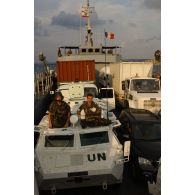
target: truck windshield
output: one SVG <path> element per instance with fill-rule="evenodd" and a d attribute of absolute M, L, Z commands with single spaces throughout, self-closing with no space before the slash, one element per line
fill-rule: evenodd
<path fill-rule="evenodd" d="M 85 87 L 84 90 L 84 97 L 86 97 L 88 93 L 90 93 L 95 97 L 97 97 L 97 89 L 93 87 Z"/>
<path fill-rule="evenodd" d="M 104 132 L 96 132 L 90 133 L 80 134 L 81 146 L 85 146 L 99 144 L 108 143 L 109 141 L 108 136 L 108 132 L 106 131 L 102 131 Z"/>
<path fill-rule="evenodd" d="M 152 122 L 154 123 L 141 123 L 137 124 L 133 127 L 132 136 L 133 139 L 150 140 L 160 140 L 161 138 L 161 125 L 160 123 L 156 123 Z"/>
<path fill-rule="evenodd" d="M 137 91 L 140 92 L 150 92 L 159 90 L 159 81 L 154 79 L 134 79 L 136 80 L 132 80 L 131 83 L 131 90 Z"/>

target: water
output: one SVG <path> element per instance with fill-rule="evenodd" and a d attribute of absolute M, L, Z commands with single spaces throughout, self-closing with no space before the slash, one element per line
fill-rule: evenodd
<path fill-rule="evenodd" d="M 45 72 L 45 65 L 44 67 L 43 63 L 35 63 L 34 66 L 34 73 Z M 48 63 L 48 65 L 51 71 L 52 70 L 56 70 L 56 64 L 54 63 Z"/>

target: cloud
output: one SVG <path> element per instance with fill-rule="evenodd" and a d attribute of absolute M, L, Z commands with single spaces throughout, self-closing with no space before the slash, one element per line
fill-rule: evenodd
<path fill-rule="evenodd" d="M 61 11 L 57 16 L 53 16 L 52 19 L 51 24 L 53 25 L 57 25 L 66 27 L 71 29 L 75 29 L 80 27 L 80 19 L 79 15 L 74 14 L 66 13 L 63 11 Z M 83 23 L 82 24 L 83 26 Z"/>
<path fill-rule="evenodd" d="M 109 25 L 110 24 L 113 24 L 115 22 L 112 20 L 108 20 Z"/>
<path fill-rule="evenodd" d="M 139 39 L 135 40 L 140 43 L 149 43 L 155 41 L 160 41 L 161 39 L 161 37 L 159 36 L 153 36 L 149 38 L 147 38 L 143 39 L 145 38 Z"/>
<path fill-rule="evenodd" d="M 138 26 L 136 25 L 138 24 L 129 22 L 128 25 L 131 27 L 136 28 Z"/>
<path fill-rule="evenodd" d="M 144 0 L 144 6 L 151 9 L 161 9 L 161 0 Z"/>
<path fill-rule="evenodd" d="M 54 0 L 56 1 L 52 0 L 34 0 L 34 4 L 35 14 L 39 13 L 40 14 L 44 14 L 46 12 L 50 12 L 57 9 L 60 4 L 63 1 L 61 0 Z"/>
<path fill-rule="evenodd" d="M 160 31 L 161 17 L 161 0 L 110 0 L 102 1 L 104 0 L 94 1 L 94 0 L 90 2 L 90 6 L 94 6 L 95 9 L 90 18 L 93 31 L 94 42 L 98 44 L 102 42 L 102 33 L 104 28 L 109 31 L 115 33 L 116 37 L 115 41 L 117 45 L 121 45 L 121 42 L 125 42 L 125 49 L 121 50 L 123 56 L 135 58 L 138 57 L 149 57 L 151 50 L 161 47 L 161 35 Z M 49 60 L 54 60 L 56 57 L 56 48 L 62 44 L 62 40 L 65 45 L 81 45 L 86 31 L 82 28 L 82 33 L 79 32 L 80 24 L 83 28 L 86 24 L 86 18 L 80 18 L 81 3 L 86 6 L 86 0 L 79 1 L 77 0 L 35 0 L 35 50 L 38 53 L 43 50 Z M 49 37 L 43 37 L 44 35 L 48 35 L 49 31 Z M 42 36 L 40 40 L 40 36 Z M 152 56 L 153 58 L 153 51 Z"/>
<path fill-rule="evenodd" d="M 49 36 L 49 34 L 47 30 L 48 29 L 43 28 L 42 21 L 38 18 L 35 17 L 34 22 L 34 32 L 35 36 Z"/>
<path fill-rule="evenodd" d="M 113 20 L 108 20 L 108 21 L 100 19 L 98 16 L 97 12 L 94 12 L 91 16 L 91 18 L 90 19 L 92 24 L 96 23 L 94 24 L 99 25 L 104 25 L 107 21 L 109 23 L 113 23 Z"/>
<path fill-rule="evenodd" d="M 153 36 L 153 37 L 146 39 L 145 42 L 149 42 L 153 41 L 158 40 L 158 41 L 162 39 L 161 38 L 160 36 L 156 37 L 158 36 Z"/>
<path fill-rule="evenodd" d="M 81 17 L 80 15 L 76 14 L 67 13 L 63 11 L 61 11 L 57 16 L 53 16 L 52 19 L 51 23 L 52 25 L 56 25 L 63 26 L 70 29 L 77 29 L 81 26 L 85 26 L 86 22 L 86 19 L 82 18 Z M 96 25 L 100 25 L 105 24 L 105 21 L 98 18 L 98 16 L 96 13 L 92 15 L 91 16 L 90 20 L 92 24 L 95 23 Z M 112 23 L 114 21 L 108 21 Z"/>

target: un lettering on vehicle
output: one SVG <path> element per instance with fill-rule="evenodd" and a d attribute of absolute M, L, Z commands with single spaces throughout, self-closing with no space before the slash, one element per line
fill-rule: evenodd
<path fill-rule="evenodd" d="M 97 153 L 87 154 L 87 158 L 89 162 L 100 161 L 106 161 L 106 153 L 104 152 L 100 153 Z"/>

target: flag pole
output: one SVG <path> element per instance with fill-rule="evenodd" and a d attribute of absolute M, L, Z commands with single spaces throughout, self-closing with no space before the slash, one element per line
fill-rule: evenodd
<path fill-rule="evenodd" d="M 82 37 L 81 32 L 81 17 L 83 16 L 80 16 L 80 47 L 82 45 L 81 40 L 81 35 Z M 82 8 L 81 9 L 82 11 Z"/>
<path fill-rule="evenodd" d="M 105 65 L 106 79 L 106 91 L 107 105 L 107 122 L 108 120 L 108 96 L 107 89 L 108 91 L 107 87 L 108 79 L 107 69 L 106 56 L 106 41 L 108 34 L 105 30 L 104 28 L 104 37 L 105 51 Z"/>

